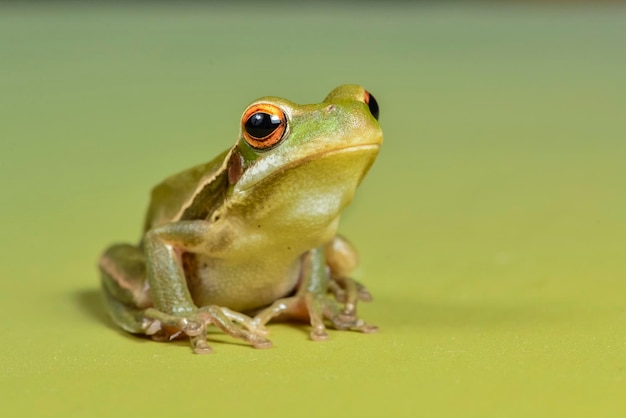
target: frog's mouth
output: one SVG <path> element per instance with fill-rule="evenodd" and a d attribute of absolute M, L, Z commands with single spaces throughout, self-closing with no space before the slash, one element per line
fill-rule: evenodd
<path fill-rule="evenodd" d="M 315 165 L 319 162 L 319 167 L 315 167 L 308 171 L 312 173 L 318 170 L 315 177 L 324 177 L 339 182 L 348 182 L 352 179 L 356 179 L 358 184 L 366 174 L 376 158 L 381 144 L 373 142 L 363 144 L 351 145 L 331 149 L 309 154 L 304 157 L 298 157 L 290 159 L 278 154 L 265 157 L 246 169 L 235 187 L 235 192 L 245 192 L 263 183 L 280 181 L 280 177 L 289 172 L 296 172 L 298 168 Z"/>

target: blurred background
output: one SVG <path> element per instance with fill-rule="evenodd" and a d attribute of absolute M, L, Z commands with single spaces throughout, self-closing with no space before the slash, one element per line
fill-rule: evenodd
<path fill-rule="evenodd" d="M 618 2 L 483 2 L 8 2 L 0 3 L 0 173 L 2 236 L 0 304 L 5 320 L 0 369 L 0 400 L 13 416 L 169 414 L 202 410 L 233 415 L 314 416 L 337 414 L 416 416 L 623 416 L 626 360 L 625 212 L 626 208 L 626 5 Z M 122 335 L 107 322 L 99 296 L 96 259 L 110 242 L 138 240 L 150 188 L 168 175 L 210 159 L 235 142 L 242 110 L 257 97 L 275 94 L 299 103 L 320 102 L 335 85 L 361 83 L 377 98 L 386 139 L 381 154 L 342 221 L 341 229 L 359 249 L 363 260 L 357 276 L 373 293 L 376 301 L 362 307 L 363 316 L 383 329 L 378 335 L 333 332 L 327 344 L 307 342 L 307 328 L 278 324 L 271 327 L 275 348 L 263 351 L 248 349 L 216 334 L 213 357 L 192 356 L 186 344 L 158 344 Z"/>

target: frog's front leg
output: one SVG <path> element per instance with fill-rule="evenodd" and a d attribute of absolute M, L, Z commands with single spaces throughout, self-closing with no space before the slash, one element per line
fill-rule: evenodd
<path fill-rule="evenodd" d="M 301 284 L 295 296 L 279 300 L 256 315 L 254 319 L 257 324 L 264 325 L 273 318 L 283 313 L 297 312 L 299 307 L 304 305 L 312 326 L 311 336 L 313 340 L 320 341 L 328 338 L 324 321 L 326 318 L 330 321 L 334 328 L 342 330 L 350 329 L 365 332 L 375 332 L 377 328 L 369 325 L 355 316 L 346 316 L 341 306 L 328 294 L 330 278 L 326 262 L 324 247 L 320 247 L 309 251 L 302 256 Z"/>
<path fill-rule="evenodd" d="M 210 223 L 204 220 L 173 222 L 146 232 L 143 244 L 147 262 L 146 267 L 147 280 L 150 286 L 154 307 L 146 310 L 144 315 L 154 322 L 146 327 L 146 334 L 158 332 L 162 326 L 177 328 L 189 336 L 195 352 L 202 353 L 211 352 L 206 339 L 206 325 L 214 324 L 231 336 L 242 339 L 259 348 L 271 347 L 271 342 L 260 335 L 262 333 L 250 331 L 256 326 L 249 317 L 222 307 L 212 305 L 198 308 L 194 304 L 188 288 L 183 268 L 180 261 L 180 255 L 185 252 L 202 252 L 211 235 Z M 235 323 L 239 323 L 248 329 L 242 328 Z"/>

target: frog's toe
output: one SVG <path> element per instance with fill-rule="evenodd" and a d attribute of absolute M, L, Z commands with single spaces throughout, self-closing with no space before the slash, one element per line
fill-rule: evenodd
<path fill-rule="evenodd" d="M 269 329 L 265 325 L 260 318 L 254 317 L 249 320 L 241 323 L 249 331 L 255 334 L 263 337 L 267 337 L 270 333 Z"/>
<path fill-rule="evenodd" d="M 319 329 L 315 329 L 311 331 L 310 335 L 312 340 L 317 341 L 325 341 L 329 339 L 329 337 L 328 333 L 324 330 Z"/>
<path fill-rule="evenodd" d="M 192 341 L 193 352 L 196 354 L 209 354 L 214 353 L 212 349 L 209 345 L 206 340 L 201 339 L 197 339 Z"/>
<path fill-rule="evenodd" d="M 149 334 L 151 339 L 154 341 L 159 342 L 166 342 L 171 340 L 170 336 L 167 332 L 163 330 L 160 330 L 152 334 Z"/>
<path fill-rule="evenodd" d="M 253 332 L 246 330 L 242 329 L 235 334 L 230 334 L 233 336 L 245 340 L 255 348 L 261 349 L 272 348 L 272 342 L 268 339 L 263 336 Z"/>
<path fill-rule="evenodd" d="M 273 345 L 271 341 L 267 339 L 263 338 L 259 338 L 259 340 L 253 343 L 254 348 L 263 349 L 271 348 Z"/>
<path fill-rule="evenodd" d="M 379 331 L 379 329 L 377 326 L 373 325 L 364 324 L 364 326 L 358 330 L 364 333 L 375 333 Z"/>
<path fill-rule="evenodd" d="M 162 322 L 156 319 L 144 318 L 141 326 L 142 326 L 143 330 L 146 335 L 153 336 L 162 330 Z"/>
<path fill-rule="evenodd" d="M 256 322 L 251 325 L 253 326 L 246 326 L 247 329 L 255 334 L 260 336 L 265 337 L 269 336 L 270 332 L 268 328 L 261 324 Z"/>
<path fill-rule="evenodd" d="M 345 311 L 340 313 L 337 317 L 337 321 L 338 323 L 351 324 L 355 323 L 358 319 L 356 316 L 356 312 L 352 311 L 348 311 L 348 312 Z M 347 325 L 348 328 L 351 325 Z"/>
<path fill-rule="evenodd" d="M 364 333 L 373 333 L 378 332 L 379 328 L 378 327 L 374 325 L 368 324 L 361 320 L 360 319 L 357 323 L 349 328 L 350 330 L 357 331 Z"/>
<path fill-rule="evenodd" d="M 202 314 L 207 315 L 210 319 L 211 323 L 219 327 L 222 331 L 231 336 L 245 341 L 257 348 L 266 348 L 271 347 L 271 342 L 265 338 L 262 331 L 258 332 L 253 319 L 245 315 L 226 308 L 212 305 L 201 308 Z"/>
<path fill-rule="evenodd" d="M 187 335 L 191 337 L 195 337 L 201 335 L 205 330 L 206 326 L 204 321 L 200 321 L 195 319 L 185 318 L 181 318 L 179 322 L 178 328 Z"/>
<path fill-rule="evenodd" d="M 371 294 L 366 288 L 361 285 L 362 287 L 358 289 L 358 292 L 357 292 L 359 300 L 366 302 L 369 302 L 373 300 L 373 298 Z"/>

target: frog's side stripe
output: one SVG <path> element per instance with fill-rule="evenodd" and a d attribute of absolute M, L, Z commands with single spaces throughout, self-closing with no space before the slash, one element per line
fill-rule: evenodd
<path fill-rule="evenodd" d="M 195 193 L 193 199 L 188 206 L 184 207 L 181 214 L 176 218 L 179 220 L 188 220 L 207 219 L 214 211 L 220 203 L 224 201 L 225 196 L 228 185 L 227 164 L 225 163 L 215 175 L 210 180 L 200 184 Z M 225 162 L 229 160 L 230 154 L 224 159 Z"/>

